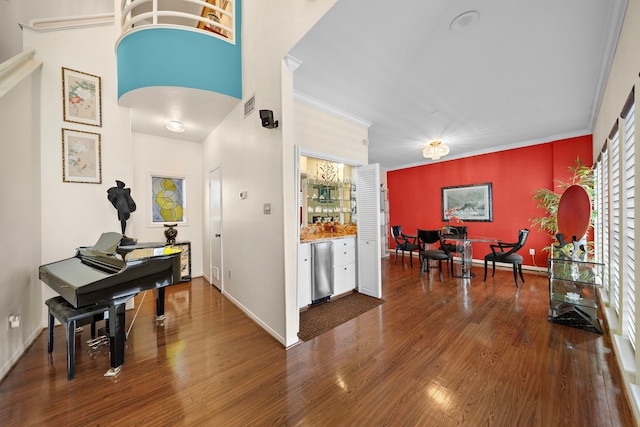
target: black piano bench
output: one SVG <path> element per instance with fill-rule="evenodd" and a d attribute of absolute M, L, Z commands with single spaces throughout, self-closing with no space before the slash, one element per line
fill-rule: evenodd
<path fill-rule="evenodd" d="M 87 324 L 91 324 L 91 334 L 93 339 L 95 336 L 95 322 L 104 319 L 104 314 L 108 311 L 109 305 L 93 305 L 76 308 L 62 297 L 59 296 L 48 299 L 45 303 L 48 307 L 48 352 L 52 354 L 53 348 L 55 319 L 61 322 L 66 331 L 67 349 L 67 364 L 68 380 L 74 379 L 75 343 L 75 334 L 76 328 Z"/>

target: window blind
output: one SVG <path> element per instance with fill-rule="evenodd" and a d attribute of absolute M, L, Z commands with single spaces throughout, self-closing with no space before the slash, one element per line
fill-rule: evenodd
<path fill-rule="evenodd" d="M 623 332 L 629 339 L 634 349 L 636 340 L 635 325 L 635 258 L 634 254 L 635 248 L 635 204 L 634 200 L 635 188 L 635 107 L 632 102 L 627 113 L 624 111 L 626 118 L 623 123 L 623 139 L 624 177 L 623 224 L 624 230 L 622 234 L 623 246 L 624 267 L 623 293 L 625 323 L 627 327 Z"/>
<path fill-rule="evenodd" d="M 611 207 L 611 223 L 610 236 L 611 240 L 610 279 L 611 300 L 613 301 L 615 312 L 620 316 L 620 239 L 620 155 L 619 132 L 616 131 L 610 140 L 610 144 L 611 190 Z"/>
<path fill-rule="evenodd" d="M 602 262 L 605 266 L 605 270 L 603 288 L 609 296 L 609 300 L 611 303 L 610 274 L 610 260 L 609 253 L 610 243 L 609 220 L 610 216 L 609 207 L 610 194 L 609 185 L 610 181 L 609 166 L 609 154 L 607 149 L 602 154 L 602 185 L 601 189 L 602 193 L 602 204 L 601 215 L 598 216 L 602 226 Z"/>

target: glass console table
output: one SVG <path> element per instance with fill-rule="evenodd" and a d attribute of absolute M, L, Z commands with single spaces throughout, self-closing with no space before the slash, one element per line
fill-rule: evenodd
<path fill-rule="evenodd" d="M 550 299 L 550 306 L 548 314 L 549 321 L 598 333 L 602 333 L 602 327 L 597 316 L 598 310 L 597 288 L 603 285 L 604 264 L 599 263 L 550 258 L 548 262 L 548 271 Z"/>

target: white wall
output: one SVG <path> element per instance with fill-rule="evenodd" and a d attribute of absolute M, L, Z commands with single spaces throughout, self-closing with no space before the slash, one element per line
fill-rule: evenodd
<path fill-rule="evenodd" d="M 284 136 L 284 148 L 283 152 L 284 166 L 284 179 L 283 192 L 285 196 L 285 208 L 284 213 L 286 284 L 285 294 L 286 308 L 286 345 L 296 344 L 299 327 L 299 314 L 297 300 L 297 254 L 299 238 L 298 215 L 299 174 L 295 167 L 295 147 L 298 146 L 300 151 L 313 154 L 319 157 L 336 160 L 354 165 L 364 165 L 368 163 L 368 146 L 362 142 L 368 140 L 368 129 L 352 122 L 293 100 L 293 80 L 296 75 L 283 66 L 283 104 L 288 114 L 293 119 L 294 125 Z"/>
<path fill-rule="evenodd" d="M 114 0 L 94 0 L 88 1 L 66 0 L 2 0 L 0 4 L 0 63 L 21 52 L 22 40 L 22 33 L 18 23 L 28 24 L 30 20 L 38 18 L 65 17 L 101 13 L 114 13 Z"/>
<path fill-rule="evenodd" d="M 611 68 L 608 78 L 593 132 L 594 153 L 592 158 L 597 159 L 600 152 L 609 133 L 620 114 L 622 108 L 633 86 L 639 84 L 640 59 L 638 43 L 640 39 L 640 0 L 629 0 L 627 9 Z M 636 87 L 636 100 L 637 98 L 640 87 Z"/>
<path fill-rule="evenodd" d="M 162 242 L 166 240 L 164 234 L 165 226 L 151 223 L 151 201 L 150 174 L 154 174 L 183 177 L 186 179 L 186 205 L 185 214 L 187 221 L 179 224 L 176 228 L 178 232 L 177 241 L 191 241 L 191 248 L 192 278 L 203 275 L 202 258 L 203 187 L 202 172 L 202 144 L 136 133 L 132 133 L 132 159 L 134 167 L 133 179 L 131 183 L 132 196 L 138 207 L 128 223 L 126 235 L 137 238 L 139 242 Z M 130 226 L 134 233 L 129 232 Z"/>
<path fill-rule="evenodd" d="M 4 376 L 40 332 L 42 324 L 41 306 L 42 294 L 37 269 L 40 259 L 40 216 L 41 212 L 40 197 L 40 146 L 38 126 L 39 116 L 39 73 L 38 69 L 0 99 L 0 127 L 2 131 L 0 163 L 1 198 L 3 206 L 0 210 L 0 234 L 5 245 L 2 256 L 0 282 L 0 380 Z M 9 329 L 9 317 L 19 313 L 22 317 L 21 328 Z"/>
<path fill-rule="evenodd" d="M 368 141 L 368 132 L 367 128 L 326 112 L 318 110 L 301 102 L 295 102 L 295 140 L 302 150 L 323 153 L 329 146 L 333 155 L 345 159 L 350 159 L 359 164 L 368 164 L 368 149 L 364 141 Z"/>
<path fill-rule="evenodd" d="M 111 231 L 121 232 L 116 210 L 107 199 L 107 189 L 114 186 L 116 178 L 129 185 L 132 181 L 132 165 L 129 109 L 117 106 L 116 60 L 114 50 L 115 37 L 112 25 L 91 26 L 93 27 L 46 31 L 24 28 L 24 48 L 35 48 L 35 57 L 42 61 L 40 108 L 43 114 L 40 121 L 41 141 L 41 160 L 42 211 L 41 222 L 42 264 L 74 256 L 77 246 L 94 244 L 102 232 Z M 102 184 L 69 183 L 62 181 L 62 148 L 61 131 L 65 128 L 101 134 Z M 62 88 L 62 66 L 101 77 L 102 105 L 102 127 L 64 122 L 63 117 Z M 43 327 L 46 319 L 44 300 L 56 294 L 43 284 L 43 298 L 41 306 Z"/>
<path fill-rule="evenodd" d="M 593 154 L 594 160 L 598 158 L 609 133 L 619 116 L 631 90 L 635 85 L 636 118 L 639 112 L 638 104 L 640 100 L 640 56 L 638 52 L 638 43 L 640 39 L 640 0 L 629 0 L 620 36 L 606 85 L 593 133 Z M 627 395 L 636 420 L 640 419 L 640 378 L 636 371 L 640 365 L 640 353 L 627 350 L 631 348 L 630 344 L 624 345 L 625 340 L 616 339 L 615 335 L 619 333 L 619 320 L 612 306 L 604 306 L 604 311 L 612 336 L 612 343 Z M 636 147 L 636 162 L 635 175 L 638 184 L 638 164 L 639 152 Z M 635 256 L 635 271 L 640 271 L 640 258 Z M 640 129 L 640 122 L 636 119 L 636 146 Z M 636 299 L 636 325 L 638 325 L 639 303 Z M 636 242 L 640 239 L 640 232 L 637 226 L 634 237 Z M 635 185 L 635 196 L 640 195 L 640 186 Z M 636 279 L 636 296 L 638 293 L 638 284 Z M 630 366 L 635 370 L 624 370 Z"/>
<path fill-rule="evenodd" d="M 287 274 L 285 279 L 285 258 L 292 256 L 285 252 L 285 239 L 291 239 L 291 235 L 285 235 L 286 210 L 295 211 L 295 193 L 284 186 L 285 180 L 293 183 L 293 176 L 284 176 L 285 161 L 291 168 L 293 154 L 284 150 L 283 135 L 291 131 L 293 125 L 292 114 L 283 113 L 282 58 L 311 26 L 334 4 L 335 0 L 265 2 L 261 0 L 244 0 L 243 5 L 243 96 L 245 100 L 255 95 L 256 109 L 273 109 L 275 118 L 280 121 L 280 127 L 272 130 L 262 128 L 257 110 L 245 119 L 243 115 L 243 102 L 234 109 L 225 120 L 204 142 L 203 180 L 207 179 L 209 172 L 218 166 L 222 167 L 222 251 L 224 255 L 223 276 L 224 293 L 284 345 L 291 344 L 286 329 L 289 301 L 285 307 L 285 289 L 295 291 L 295 281 L 291 283 L 291 271 L 295 278 L 295 264 L 287 264 Z M 208 236 L 208 194 L 205 194 L 205 231 L 204 236 Z M 271 203 L 272 215 L 263 215 L 263 203 Z M 248 198 L 242 201 L 236 196 L 240 190 L 248 190 Z M 209 254 L 205 243 L 205 267 Z M 292 219 L 291 226 L 296 227 L 296 220 Z"/>

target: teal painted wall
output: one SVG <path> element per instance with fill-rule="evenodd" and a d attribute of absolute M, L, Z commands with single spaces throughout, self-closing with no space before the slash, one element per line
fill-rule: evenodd
<path fill-rule="evenodd" d="M 130 91 L 141 88 L 156 86 L 173 86 L 206 90 L 227 95 L 242 100 L 241 23 L 241 1 L 236 1 L 236 43 L 232 44 L 200 31 L 174 28 L 154 28 L 142 29 L 128 35 L 122 39 L 117 48 L 118 98 Z"/>

